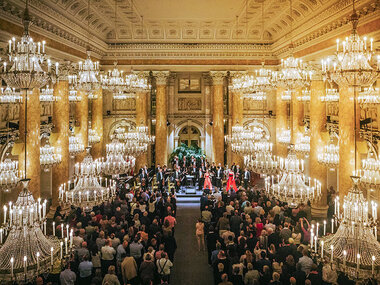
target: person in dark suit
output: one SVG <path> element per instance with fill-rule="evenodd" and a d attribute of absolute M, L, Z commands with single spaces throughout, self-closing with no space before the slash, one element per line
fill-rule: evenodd
<path fill-rule="evenodd" d="M 148 175 L 147 166 L 145 165 L 144 167 L 140 169 L 139 180 L 140 178 L 141 188 L 144 190 L 146 190 L 148 186 Z"/>
<path fill-rule="evenodd" d="M 163 192 L 164 187 L 165 183 L 165 177 L 163 172 L 161 168 L 160 168 L 157 174 L 156 173 L 156 178 L 158 186 L 158 190 L 161 192 Z"/>
<path fill-rule="evenodd" d="M 175 156 L 172 164 L 172 168 L 175 169 L 180 166 L 179 158 L 176 156 Z"/>
<path fill-rule="evenodd" d="M 250 181 L 250 177 L 251 179 L 250 173 L 246 167 L 243 174 L 244 187 L 247 191 L 249 183 Z"/>
<path fill-rule="evenodd" d="M 231 166 L 231 171 L 235 173 L 236 175 L 236 165 L 234 161 L 233 164 Z"/>
<path fill-rule="evenodd" d="M 215 177 L 216 179 L 216 187 L 220 189 L 222 186 L 222 181 L 224 177 L 224 170 L 222 166 L 221 167 L 221 163 L 219 163 L 217 168 L 216 171 Z"/>
<path fill-rule="evenodd" d="M 182 162 L 181 161 L 181 166 L 182 170 L 186 169 L 187 167 L 187 161 L 186 156 L 184 156 Z"/>
<path fill-rule="evenodd" d="M 181 174 L 179 166 L 174 172 L 173 174 L 173 178 L 175 186 L 176 193 L 178 193 L 180 189 L 181 185 Z"/>
<path fill-rule="evenodd" d="M 235 172 L 234 171 L 235 175 L 235 180 L 237 185 L 239 186 L 241 185 L 242 177 L 242 172 L 239 165 L 236 165 Z"/>
<path fill-rule="evenodd" d="M 202 191 L 204 184 L 203 186 L 204 182 L 204 171 L 203 173 L 202 168 L 199 168 L 197 174 L 198 187 L 199 191 Z"/>
<path fill-rule="evenodd" d="M 155 170 L 156 176 L 157 174 L 161 168 L 160 164 L 157 164 L 157 166 Z"/>

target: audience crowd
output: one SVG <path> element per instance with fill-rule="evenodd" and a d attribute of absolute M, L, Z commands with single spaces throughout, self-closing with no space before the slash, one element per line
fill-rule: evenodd
<path fill-rule="evenodd" d="M 210 194 L 204 193 L 201 199 L 201 218 L 196 224 L 196 234 L 198 241 L 199 250 L 203 250 L 204 246 L 201 241 L 202 236 L 205 236 L 209 264 L 212 268 L 214 277 L 214 285 L 262 285 L 266 284 L 279 285 L 316 285 L 339 284 L 344 285 L 355 284 L 343 274 L 339 274 L 327 259 L 320 261 L 312 255 L 309 247 L 311 236 L 311 205 L 300 205 L 296 208 L 291 208 L 286 204 L 266 196 L 265 191 L 256 186 L 247 190 L 241 187 L 236 191 Z"/>
<path fill-rule="evenodd" d="M 51 273 L 47 276 L 41 276 L 36 279 L 36 284 L 52 284 L 71 285 L 78 284 L 99 285 L 140 284 L 147 285 L 169 283 L 171 270 L 174 262 L 174 255 L 177 246 L 175 237 L 176 215 L 176 199 L 173 194 L 154 192 L 150 189 L 130 191 L 127 187 L 121 186 L 118 190 L 118 195 L 114 201 L 105 203 L 89 212 L 84 211 L 79 208 L 73 208 L 68 212 L 58 207 L 54 217 L 56 227 L 56 233 L 61 234 L 60 224 L 67 224 L 74 229 L 73 246 L 72 254 L 63 262 L 57 261 Z"/>

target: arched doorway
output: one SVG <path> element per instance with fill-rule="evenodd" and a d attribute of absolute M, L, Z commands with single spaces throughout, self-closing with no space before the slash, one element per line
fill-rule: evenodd
<path fill-rule="evenodd" d="M 200 139 L 201 135 L 200 132 L 196 127 L 192 126 L 186 126 L 180 130 L 179 135 L 179 140 L 180 144 L 185 144 L 190 147 L 191 146 L 195 146 L 200 147 L 201 141 L 200 143 Z"/>

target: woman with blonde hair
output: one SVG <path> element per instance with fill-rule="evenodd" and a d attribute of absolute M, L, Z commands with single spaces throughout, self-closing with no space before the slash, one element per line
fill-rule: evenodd
<path fill-rule="evenodd" d="M 110 265 L 108 269 L 108 273 L 104 276 L 103 280 L 102 285 L 120 285 L 120 283 L 115 273 L 115 267 L 114 265 Z"/>

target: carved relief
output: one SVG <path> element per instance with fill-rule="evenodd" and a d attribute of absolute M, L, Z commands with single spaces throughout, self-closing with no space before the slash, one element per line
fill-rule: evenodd
<path fill-rule="evenodd" d="M 267 105 L 266 101 L 262 102 L 254 100 L 248 98 L 244 98 L 243 101 L 244 107 L 244 111 L 262 111 L 263 109 L 265 110 L 267 109 Z"/>
<path fill-rule="evenodd" d="M 202 102 L 201 98 L 179 98 L 178 101 L 178 111 L 201 111 L 202 109 Z"/>
<path fill-rule="evenodd" d="M 127 98 L 129 99 L 121 100 L 113 100 L 113 110 L 116 111 L 135 111 L 136 109 L 136 99 L 134 98 Z"/>

